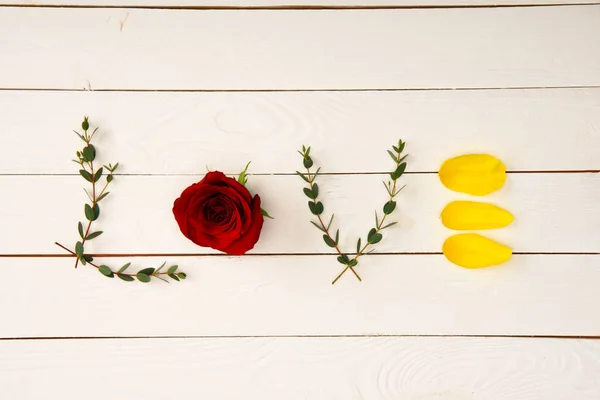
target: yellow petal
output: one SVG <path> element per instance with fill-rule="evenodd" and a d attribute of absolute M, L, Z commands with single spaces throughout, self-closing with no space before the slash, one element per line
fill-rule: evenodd
<path fill-rule="evenodd" d="M 504 227 L 512 223 L 514 219 L 511 213 L 504 209 L 495 205 L 488 203 L 468 201 L 453 201 L 446 205 L 441 214 L 441 218 L 443 225 L 450 229 L 459 230 L 472 230 L 495 229 Z"/>
<path fill-rule="evenodd" d="M 504 185 L 506 178 L 506 169 L 504 164 L 499 160 L 491 155 L 483 154 L 468 154 L 449 159 L 440 168 L 439 175 L 441 182 L 448 188 L 455 191 L 475 195 L 481 196 L 489 194 L 499 189 Z"/>
<path fill-rule="evenodd" d="M 470 234 L 459 234 L 449 237 L 445 242 L 443 246 L 443 252 L 447 259 L 453 263 L 462 267 L 469 268 L 481 268 L 501 264 L 509 260 L 512 254 L 511 248 L 500 244 L 490 239 L 478 234 L 468 233 Z"/>

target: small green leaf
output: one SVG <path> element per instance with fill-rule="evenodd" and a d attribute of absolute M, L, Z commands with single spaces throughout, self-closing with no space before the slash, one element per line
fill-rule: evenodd
<path fill-rule="evenodd" d="M 387 150 L 388 153 L 394 162 L 398 162 L 398 159 L 397 155 L 396 155 L 389 150 Z"/>
<path fill-rule="evenodd" d="M 269 214 L 265 209 L 261 208 L 261 215 L 263 215 L 263 216 L 271 219 L 275 219 L 273 217 L 269 215 Z"/>
<path fill-rule="evenodd" d="M 140 273 L 146 275 L 150 275 L 154 274 L 155 270 L 155 268 L 149 267 L 151 268 L 146 268 L 139 271 L 138 274 Z"/>
<path fill-rule="evenodd" d="M 243 171 L 239 174 L 237 181 L 242 185 L 245 186 L 247 182 L 247 171 L 251 162 L 248 162 L 245 167 Z"/>
<path fill-rule="evenodd" d="M 338 262 L 342 263 L 340 264 L 348 265 L 350 261 L 347 255 L 346 254 L 342 254 L 342 255 L 337 257 Z"/>
<path fill-rule="evenodd" d="M 98 197 L 97 202 L 99 202 L 103 199 L 110 194 L 110 192 L 106 192 L 104 193 Z"/>
<path fill-rule="evenodd" d="M 103 172 L 103 168 L 101 166 L 96 172 L 94 176 L 94 181 L 97 182 L 99 181 L 102 176 Z"/>
<path fill-rule="evenodd" d="M 369 242 L 371 244 L 375 244 L 381 241 L 383 236 L 382 235 L 381 233 L 375 233 L 370 237 Z"/>
<path fill-rule="evenodd" d="M 396 207 L 396 202 L 394 201 L 389 201 L 384 205 L 383 210 L 383 212 L 387 215 L 391 214 L 395 209 Z"/>
<path fill-rule="evenodd" d="M 357 254 L 360 253 L 361 247 L 361 238 L 359 238 L 357 242 L 356 251 Z"/>
<path fill-rule="evenodd" d="M 396 222 L 392 222 L 388 224 L 387 224 L 384 226 L 379 229 L 382 230 L 392 226 L 398 223 Z"/>
<path fill-rule="evenodd" d="M 176 265 L 171 266 L 168 270 L 168 274 L 172 274 L 176 272 L 178 268 L 178 266 Z"/>
<path fill-rule="evenodd" d="M 313 165 L 313 161 L 311 157 L 307 155 L 303 160 L 303 164 L 306 169 L 308 169 L 312 167 Z"/>
<path fill-rule="evenodd" d="M 408 156 L 408 155 L 409 154 L 405 155 L 398 160 L 398 163 L 402 163 Z"/>
<path fill-rule="evenodd" d="M 84 131 L 87 131 L 89 128 L 89 124 L 88 117 L 86 116 L 83 121 L 81 126 Z"/>
<path fill-rule="evenodd" d="M 385 181 L 383 181 L 381 182 L 385 185 L 384 186 L 390 197 L 394 196 L 393 195 L 389 186 Z"/>
<path fill-rule="evenodd" d="M 96 202 L 92 208 L 94 215 L 94 220 L 98 219 L 98 218 L 100 214 L 100 209 L 98 204 Z"/>
<path fill-rule="evenodd" d="M 117 169 L 119 165 L 118 161 L 113 167 L 112 166 L 111 172 L 115 172 Z"/>
<path fill-rule="evenodd" d="M 372 228 L 369 232 L 367 238 L 370 239 L 372 235 L 373 236 L 377 232 L 375 228 Z"/>
<path fill-rule="evenodd" d="M 118 277 L 124 281 L 128 282 L 136 280 L 132 277 L 132 276 L 120 274 L 117 274 Z"/>
<path fill-rule="evenodd" d="M 83 260 L 87 262 L 91 262 L 93 261 L 93 257 L 89 255 L 85 255 L 85 253 L 82 258 L 83 258 Z"/>
<path fill-rule="evenodd" d="M 339 228 L 336 232 L 335 241 L 336 244 L 340 243 L 339 242 Z"/>
<path fill-rule="evenodd" d="M 375 213 L 376 226 L 379 226 L 379 223 L 378 214 L 376 210 Z"/>
<path fill-rule="evenodd" d="M 82 242 L 78 241 L 76 244 L 75 248 L 75 252 L 77 256 L 77 257 L 82 258 L 82 257 L 84 253 L 84 247 Z"/>
<path fill-rule="evenodd" d="M 394 197 L 402 191 L 406 186 L 405 184 L 404 186 L 403 186 L 396 191 L 396 192 L 392 194 L 392 197 Z"/>
<path fill-rule="evenodd" d="M 110 278 L 114 278 L 114 274 L 112 270 L 107 266 L 105 265 L 101 265 L 98 269 L 99 272 L 105 276 Z"/>
<path fill-rule="evenodd" d="M 89 204 L 85 204 L 84 210 L 85 212 L 86 219 L 90 220 L 88 221 L 93 221 L 95 220 L 95 216 L 94 212 L 92 208 Z"/>
<path fill-rule="evenodd" d="M 80 221 L 78 224 L 78 231 L 81 238 L 83 239 L 84 237 L 83 225 Z"/>
<path fill-rule="evenodd" d="M 173 273 L 169 273 L 168 276 L 173 279 L 177 281 L 180 281 L 179 277 L 175 274 Z"/>
<path fill-rule="evenodd" d="M 358 261 L 355 259 L 353 259 L 349 261 L 348 266 L 350 267 L 354 267 L 358 265 Z"/>
<path fill-rule="evenodd" d="M 88 241 L 93 239 L 99 236 L 104 232 L 102 231 L 95 231 L 97 232 L 90 233 L 86 238 Z"/>
<path fill-rule="evenodd" d="M 127 263 L 121 267 L 118 271 L 118 273 L 122 273 L 132 264 L 128 262 L 129 263 Z"/>
<path fill-rule="evenodd" d="M 311 201 L 312 202 L 308 202 L 310 210 L 314 215 L 319 215 L 323 213 L 324 209 L 324 207 L 322 203 L 320 202 L 315 203 Z"/>
<path fill-rule="evenodd" d="M 393 150 L 398 153 L 399 153 L 399 148 L 396 146 L 392 146 Z"/>
<path fill-rule="evenodd" d="M 325 228 L 324 230 L 320 225 L 313 221 L 310 221 L 311 223 L 312 224 L 318 229 L 323 232 L 325 232 Z"/>
<path fill-rule="evenodd" d="M 397 167 L 395 171 L 390 174 L 391 177 L 394 181 L 398 179 L 404 172 L 406 167 L 406 163 L 404 162 Z"/>
<path fill-rule="evenodd" d="M 147 275 L 145 274 L 140 271 L 136 275 L 137 278 L 140 282 L 147 283 L 151 281 L 151 278 Z"/>
<path fill-rule="evenodd" d="M 83 257 L 79 258 L 79 259 L 82 264 L 82 265 L 86 265 L 87 263 L 87 262 L 84 257 Z"/>
<path fill-rule="evenodd" d="M 312 192 L 314 196 L 315 200 L 318 197 L 319 193 L 319 188 L 317 183 L 314 183 L 312 186 Z"/>
<path fill-rule="evenodd" d="M 329 222 L 327 226 L 327 230 L 329 230 L 331 226 L 332 222 L 334 218 L 334 214 L 332 214 L 332 215 Z"/>
<path fill-rule="evenodd" d="M 96 151 L 94 146 L 90 144 L 84 148 L 82 152 L 83 156 L 84 157 L 86 161 L 90 162 L 95 160 L 96 155 Z"/>
<path fill-rule="evenodd" d="M 184 278 L 185 280 L 187 276 L 184 272 L 180 272 L 176 274 L 176 276 L 183 280 Z"/>
<path fill-rule="evenodd" d="M 114 178 L 112 174 L 111 174 L 109 175 L 108 175 L 106 179 L 107 179 L 107 183 L 111 183 L 112 182 Z"/>
<path fill-rule="evenodd" d="M 402 153 L 405 147 L 405 142 L 404 142 L 401 140 L 399 140 L 399 144 L 397 152 L 400 153 Z"/>
<path fill-rule="evenodd" d="M 159 274 L 162 269 L 163 269 L 166 264 L 166 262 L 162 262 L 164 263 L 159 267 L 156 269 L 155 274 Z"/>
<path fill-rule="evenodd" d="M 336 247 L 336 243 L 326 234 L 324 234 L 323 237 L 323 239 L 327 246 L 334 248 Z"/>
<path fill-rule="evenodd" d="M 310 180 L 302 173 L 298 171 L 296 171 L 296 172 L 305 182 L 310 183 Z"/>
<path fill-rule="evenodd" d="M 93 177 L 92 177 L 91 173 L 83 169 L 79 170 L 80 175 L 89 182 L 91 182 L 93 181 Z"/>
<path fill-rule="evenodd" d="M 303 188 L 303 191 L 304 193 L 309 199 L 314 200 L 318 197 L 314 195 L 313 191 L 309 188 Z"/>
<path fill-rule="evenodd" d="M 86 141 L 85 137 L 76 131 L 73 130 L 73 131 L 82 141 L 86 142 Z"/>
<path fill-rule="evenodd" d="M 313 182 L 319 174 L 321 169 L 321 168 L 320 166 L 313 174 Z"/>

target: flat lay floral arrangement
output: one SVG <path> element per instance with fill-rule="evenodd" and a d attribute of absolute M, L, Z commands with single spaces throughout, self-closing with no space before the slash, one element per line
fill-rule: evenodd
<path fill-rule="evenodd" d="M 172 210 L 174 220 L 183 236 L 198 246 L 207 247 L 232 256 L 242 256 L 252 249 L 260 239 L 265 220 L 273 218 L 261 205 L 261 196 L 247 189 L 249 162 L 237 177 L 229 177 L 219 171 L 208 171 L 200 181 L 187 186 L 174 200 Z M 390 171 L 383 183 L 388 198 L 381 208 L 374 210 L 374 226 L 364 235 L 357 235 L 355 248 L 350 251 L 341 247 L 340 230 L 341 223 L 334 219 L 335 214 L 324 207 L 325 199 L 319 186 L 320 166 L 316 166 L 310 146 L 303 146 L 299 151 L 302 168 L 295 173 L 306 183 L 302 191 L 311 217 L 308 222 L 318 230 L 325 245 L 334 250 L 338 264 L 342 265 L 341 271 L 331 283 L 335 284 L 349 270 L 357 280 L 363 281 L 358 271 L 359 259 L 375 251 L 377 243 L 394 234 L 394 229 L 402 229 L 402 221 L 392 220 L 394 212 L 401 205 L 402 179 L 410 159 L 405 151 L 408 145 L 400 139 L 386 151 L 390 159 Z M 80 132 L 74 131 L 84 144 L 73 160 L 79 167 L 79 173 L 88 185 L 84 190 L 89 200 L 83 207 L 84 222 L 77 222 L 78 239 L 72 248 L 57 242 L 55 243 L 75 258 L 75 269 L 80 265 L 96 268 L 101 275 L 110 278 L 118 278 L 123 281 L 148 283 L 154 279 L 166 282 L 184 280 L 188 275 L 177 266 L 165 262 L 158 267 L 132 268 L 130 261 L 117 268 L 100 263 L 85 250 L 86 243 L 105 233 L 92 228 L 101 215 L 100 204 L 111 193 L 108 189 L 120 164 L 97 165 L 98 150 L 92 142 L 99 130 L 98 126 L 92 130 L 88 117 L 84 117 Z M 492 203 L 473 201 L 458 200 L 448 203 L 440 213 L 441 224 L 450 230 L 469 231 L 449 236 L 442 245 L 442 252 L 451 263 L 466 268 L 475 269 L 502 264 L 511 258 L 513 249 L 484 236 L 476 231 L 502 228 L 511 224 L 514 218 L 510 212 Z M 490 154 L 467 154 L 445 160 L 438 173 L 441 183 L 452 191 L 482 197 L 501 189 L 506 181 L 506 168 L 500 160 Z"/>

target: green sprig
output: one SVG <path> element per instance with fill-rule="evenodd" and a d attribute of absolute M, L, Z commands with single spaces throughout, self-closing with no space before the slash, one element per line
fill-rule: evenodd
<path fill-rule="evenodd" d="M 94 165 L 97 155 L 97 150 L 91 142 L 98 129 L 97 128 L 90 132 L 89 118 L 85 116 L 81 126 L 83 133 L 73 131 L 85 144 L 82 150 L 76 152 L 76 157 L 73 161 L 80 166 L 79 173 L 87 182 L 91 183 L 91 192 L 84 189 L 90 201 L 84 205 L 84 214 L 87 221 L 87 228 L 82 222 L 78 222 L 78 233 L 81 240 L 77 241 L 74 252 L 57 242 L 56 244 L 76 257 L 75 269 L 80 261 L 83 266 L 88 264 L 94 267 L 105 277 L 112 278 L 116 276 L 127 283 L 136 280 L 146 283 L 155 278 L 168 282 L 165 276 L 177 281 L 187 278 L 183 272 L 176 272 L 178 267 L 173 265 L 165 272 L 161 271 L 166 263 L 158 268 L 146 268 L 134 273 L 125 272 L 132 263 L 127 263 L 115 271 L 108 266 L 93 263 L 94 258 L 90 255 L 85 253 L 85 246 L 86 242 L 94 239 L 101 235 L 104 231 L 92 231 L 91 228 L 94 221 L 98 220 L 100 213 L 99 203 L 109 195 L 107 188 L 114 179 L 114 174 L 118 167 L 119 163 L 104 165 L 96 169 Z M 101 185 L 104 180 L 104 186 L 99 191 Z"/>
<path fill-rule="evenodd" d="M 311 148 L 304 145 L 299 153 L 303 159 L 303 163 L 306 173 L 295 171 L 309 186 L 302 189 L 308 200 L 308 206 L 312 214 L 317 217 L 317 221 L 309 221 L 323 233 L 323 240 L 327 246 L 335 248 L 338 254 L 337 261 L 345 266 L 343 270 L 334 280 L 332 284 L 336 283 L 347 270 L 351 270 L 357 278 L 362 280 L 354 269 L 358 264 L 358 258 L 374 250 L 367 251 L 369 247 L 380 242 L 383 238 L 382 231 L 396 224 L 397 222 L 385 223 L 387 217 L 396 210 L 397 204 L 394 199 L 404 187 L 398 189 L 397 182 L 404 173 L 407 165 L 405 161 L 408 155 L 402 155 L 405 147 L 405 142 L 399 140 L 397 145 L 392 146 L 392 150 L 386 151 L 395 163 L 393 171 L 389 173 L 390 179 L 383 183 L 389 196 L 388 200 L 382 207 L 383 215 L 379 219 L 379 214 L 375 210 L 375 227 L 370 229 L 363 246 L 362 238 L 358 238 L 356 246 L 356 254 L 351 258 L 339 249 L 339 230 L 336 231 L 335 239 L 330 233 L 330 229 L 333 218 L 333 214 L 327 227 L 321 217 L 324 211 L 324 204 L 318 200 L 319 194 L 319 187 L 315 181 L 321 168 L 318 168 L 313 174 L 310 170 L 314 164 L 310 152 Z"/>

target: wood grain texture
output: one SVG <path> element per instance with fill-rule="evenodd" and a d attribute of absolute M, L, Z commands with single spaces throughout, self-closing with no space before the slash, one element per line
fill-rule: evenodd
<path fill-rule="evenodd" d="M 212 90 L 301 89 L 382 89 L 571 86 L 600 85 L 600 6 L 476 9 L 305 11 L 197 11 L 112 9 L 4 8 L 0 14 L 0 54 L 7 55 L 0 60 L 0 88 L 67 89 L 208 89 Z"/>
<path fill-rule="evenodd" d="M 484 234 L 510 246 L 517 252 L 600 252 L 600 209 L 597 204 L 600 197 L 600 174 L 518 174 L 509 176 L 508 182 L 502 190 L 481 200 L 493 202 L 512 212 L 517 220 L 505 229 L 488 231 Z M 117 178 L 111 190 L 111 196 L 101 204 L 102 216 L 94 227 L 107 233 L 89 243 L 88 252 L 113 253 L 212 253 L 216 251 L 195 245 L 181 234 L 172 213 L 173 202 L 187 186 L 198 181 L 201 177 L 165 177 L 138 176 Z M 13 177 L 5 175 L 0 180 L 0 220 L 4 223 L 0 228 L 0 254 L 66 254 L 53 243 L 58 241 L 72 248 L 78 237 L 76 226 L 79 220 L 85 221 L 83 205 L 87 199 L 81 188 L 87 184 L 80 176 Z M 302 190 L 304 183 L 298 176 L 252 176 L 248 184 L 251 191 L 260 194 L 263 205 L 275 219 L 266 220 L 260 240 L 252 253 L 331 253 L 331 249 L 323 242 L 321 233 L 309 223 L 312 217 Z M 436 175 L 406 175 L 401 182 L 407 185 L 397 199 L 399 208 L 390 218 L 400 224 L 384 231 L 384 240 L 375 247 L 378 252 L 440 252 L 444 240 L 454 232 L 443 227 L 440 220 L 441 209 L 451 200 L 473 198 L 452 192 L 444 188 Z M 354 253 L 359 234 L 365 243 L 367 233 L 375 223 L 374 210 L 382 214 L 382 207 L 389 198 L 381 182 L 386 177 L 382 175 L 344 175 L 319 177 L 320 198 L 325 204 L 325 219 L 335 212 L 334 229 L 340 229 L 342 249 Z"/>
<path fill-rule="evenodd" d="M 165 260 L 179 265 L 189 276 L 185 282 L 168 284 L 158 281 L 150 284 L 128 283 L 103 277 L 92 267 L 73 268 L 74 260 L 70 258 L 38 259 L 0 258 L 0 269 L 4 278 L 0 284 L 0 304 L 11 305 L 3 307 L 0 337 L 229 336 L 266 335 L 514 335 L 600 336 L 600 317 L 595 311 L 599 300 L 600 256 L 514 256 L 510 262 L 500 267 L 473 271 L 454 266 L 441 256 L 381 256 L 371 255 L 358 266 L 364 282 L 359 282 L 349 273 L 333 287 L 330 282 L 341 270 L 334 256 L 202 257 L 135 258 L 133 267 L 159 266 Z M 117 268 L 128 260 L 124 258 L 103 258 L 97 260 Z"/>
<path fill-rule="evenodd" d="M 0 174 L 65 174 L 77 172 L 71 160 L 80 142 L 70 130 L 78 128 L 83 115 L 89 115 L 93 125 L 100 126 L 97 141 L 100 157 L 107 162 L 120 161 L 126 174 L 197 174 L 205 171 L 207 165 L 231 174 L 238 173 L 245 162 L 251 160 L 251 173 L 292 173 L 300 167 L 296 151 L 302 144 L 313 145 L 315 158 L 326 172 L 384 172 L 390 167 L 385 150 L 400 138 L 405 140 L 410 154 L 409 171 L 437 171 L 444 159 L 469 152 L 485 152 L 494 154 L 504 161 L 510 170 L 563 170 L 600 169 L 600 89 L 593 89 L 391 92 L 167 93 L 83 92 L 38 92 L 0 91 L 1 119 Z"/>
<path fill-rule="evenodd" d="M 265 339 L 153 340 L 112 340 L 0 342 L 0 383 L 6 396 L 23 400 L 46 398 L 133 400 L 184 398 L 290 400 L 386 400 L 390 399 L 449 400 L 483 399 L 490 400 L 562 400 L 571 398 L 579 400 L 596 400 L 600 391 L 600 344 L 594 340 L 525 339 L 409 338 L 270 338 Z"/>
<path fill-rule="evenodd" d="M 396 0 L 179 0 L 176 5 L 165 0 L 129 0 L 125 1 L 107 0 L 0 0 L 0 5 L 47 6 L 115 7 L 163 7 L 170 8 L 221 7 L 227 8 L 234 7 L 335 7 L 410 7 L 449 6 L 495 6 L 528 5 L 582 4 L 597 4 L 597 0 L 412 0 L 408 1 Z"/>

